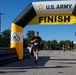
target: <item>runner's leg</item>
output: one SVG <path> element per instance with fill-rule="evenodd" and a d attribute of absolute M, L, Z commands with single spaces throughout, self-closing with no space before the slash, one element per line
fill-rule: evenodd
<path fill-rule="evenodd" d="M 38 61 L 39 53 L 38 49 L 36 52 L 36 61 Z"/>

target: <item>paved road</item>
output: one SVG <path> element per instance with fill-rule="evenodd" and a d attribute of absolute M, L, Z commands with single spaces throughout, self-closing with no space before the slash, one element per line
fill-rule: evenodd
<path fill-rule="evenodd" d="M 68 52 L 65 52 L 65 54 L 61 51 L 51 51 L 53 52 L 47 51 L 40 51 L 40 57 L 38 63 L 39 64 L 35 64 L 34 62 L 35 58 L 34 57 L 20 61 L 18 61 L 5 65 L 1 67 L 0 68 L 0 74 L 3 75 L 76 75 L 76 53 L 70 52 L 66 51 Z"/>

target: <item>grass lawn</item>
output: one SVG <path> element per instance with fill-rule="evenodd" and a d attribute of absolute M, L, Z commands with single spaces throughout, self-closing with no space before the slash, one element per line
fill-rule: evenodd
<path fill-rule="evenodd" d="M 76 49 L 74 49 L 72 50 L 69 51 L 76 52 Z"/>

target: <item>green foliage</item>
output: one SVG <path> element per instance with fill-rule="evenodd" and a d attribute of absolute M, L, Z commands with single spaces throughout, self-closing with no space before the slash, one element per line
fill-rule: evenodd
<path fill-rule="evenodd" d="M 3 47 L 9 47 L 10 45 L 10 30 L 8 29 L 6 30 L 5 30 L 1 33 L 0 38 L 0 46 Z"/>
<path fill-rule="evenodd" d="M 52 49 L 58 49 L 62 48 L 62 45 L 65 45 L 65 47 L 67 50 L 69 45 L 71 50 L 72 49 L 73 49 L 74 44 L 73 46 L 73 41 L 67 40 L 63 41 L 65 40 L 61 40 L 58 44 L 57 40 L 55 40 L 49 41 L 51 40 L 46 41 L 42 39 L 42 44 L 40 48 L 42 49 L 46 49 L 45 50 L 50 48 L 51 45 Z M 0 47 L 10 47 L 10 30 L 8 29 L 6 30 L 4 30 L 0 35 Z M 26 33 L 27 38 L 23 38 L 23 46 L 24 48 L 28 46 L 30 43 L 32 37 L 34 36 L 35 32 L 30 30 L 31 31 L 28 31 L 27 35 Z"/>
<path fill-rule="evenodd" d="M 72 47 L 73 49 L 73 41 L 67 40 L 63 41 L 63 40 L 59 42 L 60 47 L 62 47 L 62 45 L 65 45 L 65 47 L 67 50 L 69 45 L 71 49 Z"/>
<path fill-rule="evenodd" d="M 29 44 L 30 42 L 32 37 L 34 36 L 35 32 L 32 30 L 28 31 L 28 33 L 26 34 L 28 41 Z"/>

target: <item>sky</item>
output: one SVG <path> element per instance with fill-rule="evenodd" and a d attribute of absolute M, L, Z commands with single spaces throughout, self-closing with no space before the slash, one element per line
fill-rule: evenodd
<path fill-rule="evenodd" d="M 62 40 L 65 40 L 63 41 L 67 40 L 76 41 L 76 36 L 75 35 L 76 29 L 76 25 L 75 24 L 73 25 L 37 25 L 39 24 L 30 26 L 27 25 L 24 29 L 24 37 L 27 38 L 26 34 L 29 30 L 38 31 L 39 31 L 39 35 L 40 35 L 42 39 L 48 41 L 48 40 L 52 41 L 53 40 L 57 40 L 58 42 Z M 11 28 L 11 24 L 16 17 L 28 6 L 31 2 L 42 1 L 53 1 L 51 0 L 0 0 L 0 13 L 4 13 L 3 14 L 1 17 L 1 32 L 7 29 L 10 29 Z M 56 1 L 58 0 L 54 0 Z"/>

